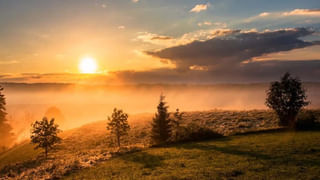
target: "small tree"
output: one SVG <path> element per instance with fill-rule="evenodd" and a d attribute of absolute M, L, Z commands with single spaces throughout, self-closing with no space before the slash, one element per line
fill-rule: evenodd
<path fill-rule="evenodd" d="M 113 112 L 111 117 L 108 117 L 109 122 L 108 122 L 107 126 L 107 130 L 110 130 L 112 135 L 113 134 L 114 134 L 116 138 L 118 147 L 120 148 L 120 141 L 122 136 L 127 135 L 130 128 L 130 127 L 128 123 L 128 114 L 124 113 L 123 110 L 114 108 Z"/>
<path fill-rule="evenodd" d="M 55 121 L 53 117 L 49 122 L 48 119 L 46 117 L 42 117 L 44 118 L 40 121 L 36 121 L 36 122 L 32 124 L 31 137 L 31 141 L 33 144 L 37 144 L 36 149 L 39 148 L 41 148 L 45 150 L 45 157 L 47 158 L 48 153 L 49 149 L 52 149 L 55 144 L 60 142 L 61 140 L 62 139 L 58 137 L 58 133 L 62 131 L 58 129 L 58 125 L 53 121 Z"/>
<path fill-rule="evenodd" d="M 179 111 L 179 109 L 176 109 L 176 111 L 173 116 L 174 116 L 170 123 L 171 129 L 171 140 L 175 142 L 180 140 L 181 136 L 181 124 L 183 120 L 183 115 L 184 113 Z"/>
<path fill-rule="evenodd" d="M 14 138 L 14 136 L 12 132 L 11 134 L 12 128 L 9 124 L 8 124 L 6 116 L 7 116 L 6 109 L 6 103 L 5 96 L 6 95 L 2 94 L 3 89 L 0 85 L 0 147 L 4 147 L 9 145 L 13 142 Z"/>
<path fill-rule="evenodd" d="M 301 108 L 308 105 L 310 102 L 306 101 L 307 97 L 304 89 L 303 89 L 301 81 L 297 78 L 293 78 L 289 73 L 285 73 L 280 82 L 278 81 L 272 82 L 270 87 L 267 92 L 266 105 L 274 110 L 277 114 L 279 118 L 279 125 L 284 126 L 289 126 L 293 127 L 295 124 L 296 118 Z"/>
<path fill-rule="evenodd" d="M 154 144 L 161 144 L 165 143 L 169 140 L 170 136 L 170 117 L 169 119 L 170 114 L 168 112 L 168 106 L 166 106 L 166 102 L 164 102 L 165 96 L 161 95 L 159 104 L 157 107 L 157 113 L 156 113 L 152 123 L 151 138 Z"/>

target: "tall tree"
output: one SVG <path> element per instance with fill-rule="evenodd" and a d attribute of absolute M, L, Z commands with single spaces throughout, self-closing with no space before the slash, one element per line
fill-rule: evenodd
<path fill-rule="evenodd" d="M 46 117 L 42 117 L 44 118 L 40 121 L 36 121 L 36 122 L 32 124 L 31 137 L 31 141 L 33 144 L 37 144 L 36 149 L 39 148 L 45 149 L 44 150 L 45 152 L 45 156 L 47 159 L 48 151 L 53 148 L 55 144 L 59 143 L 62 140 L 60 139 L 62 138 L 58 137 L 58 133 L 62 131 L 58 129 L 58 125 L 53 121 L 55 121 L 53 117 L 49 122 L 48 119 Z"/>
<path fill-rule="evenodd" d="M 1 92 L 4 90 L 0 85 L 0 147 L 3 147 L 11 145 L 14 139 L 14 136 L 12 132 L 12 128 L 8 123 L 8 121 L 6 117 L 7 116 L 6 109 L 6 102 L 5 95 Z"/>
<path fill-rule="evenodd" d="M 167 107 L 165 100 L 164 102 L 165 97 L 161 93 L 159 105 L 157 107 L 157 113 L 156 113 L 152 123 L 151 138 L 153 143 L 156 144 L 161 144 L 165 143 L 169 140 L 170 136 L 170 117 L 169 119 L 170 113 L 168 113 L 168 105 Z"/>
<path fill-rule="evenodd" d="M 122 136 L 127 135 L 130 128 L 129 124 L 128 123 L 128 114 L 124 113 L 122 109 L 118 110 L 117 108 L 114 108 L 113 112 L 111 117 L 108 117 L 109 123 L 108 121 L 107 128 L 107 129 L 111 131 L 111 134 L 114 134 L 116 138 L 118 147 L 120 148 L 121 144 L 120 145 L 121 138 Z"/>
<path fill-rule="evenodd" d="M 310 103 L 306 100 L 307 98 L 306 93 L 302 86 L 300 79 L 291 77 L 290 73 L 285 73 L 280 81 L 272 82 L 268 91 L 267 92 L 266 105 L 274 110 L 277 114 L 279 118 L 279 125 L 284 126 L 289 126 L 293 127 L 295 124 L 296 118 L 299 112 L 303 107 L 308 105 Z"/>

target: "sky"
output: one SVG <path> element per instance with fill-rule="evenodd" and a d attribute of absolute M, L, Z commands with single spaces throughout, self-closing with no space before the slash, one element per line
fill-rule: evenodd
<path fill-rule="evenodd" d="M 182 0 L 0 0 L 0 82 L 61 82 L 68 83 L 79 82 L 102 83 L 220 83 L 264 82 L 277 79 L 287 71 L 299 77 L 305 81 L 320 81 L 320 0 Z M 82 74 L 78 67 L 81 60 L 86 57 L 90 57 L 97 62 L 97 70 L 92 74 Z"/>

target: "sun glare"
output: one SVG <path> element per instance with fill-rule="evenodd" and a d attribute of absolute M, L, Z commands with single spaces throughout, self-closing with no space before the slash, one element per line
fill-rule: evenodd
<path fill-rule="evenodd" d="M 97 69 L 98 67 L 95 59 L 90 57 L 84 57 L 86 58 L 82 58 L 79 64 L 79 70 L 81 73 L 88 74 L 92 74 L 97 72 Z"/>

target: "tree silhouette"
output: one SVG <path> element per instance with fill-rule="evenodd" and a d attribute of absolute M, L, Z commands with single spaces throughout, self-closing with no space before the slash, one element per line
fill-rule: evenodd
<path fill-rule="evenodd" d="M 183 119 L 183 115 L 184 113 L 179 111 L 179 109 L 176 109 L 176 111 L 173 116 L 174 116 L 173 120 L 172 118 L 170 122 L 171 132 L 171 141 L 175 142 L 180 140 L 178 139 L 180 139 L 182 134 L 181 129 L 182 127 L 181 126 Z"/>
<path fill-rule="evenodd" d="M 157 113 L 156 113 L 154 118 L 153 118 L 151 134 L 151 139 L 154 144 L 161 144 L 165 143 L 169 140 L 170 136 L 170 117 L 169 119 L 170 114 L 168 112 L 168 106 L 166 106 L 166 102 L 164 102 L 165 96 L 164 97 L 161 93 L 160 97 L 160 101 L 158 106 L 157 107 Z"/>
<path fill-rule="evenodd" d="M 31 137 L 31 141 L 33 144 L 37 144 L 36 149 L 39 148 L 41 148 L 45 150 L 45 157 L 47 158 L 48 153 L 49 149 L 52 149 L 54 145 L 60 142 L 62 138 L 58 137 L 58 133 L 62 131 L 58 129 L 58 125 L 53 121 L 55 121 L 53 117 L 49 122 L 48 119 L 46 117 L 42 117 L 44 118 L 40 121 L 36 121 L 36 122 L 32 124 Z"/>
<path fill-rule="evenodd" d="M 107 129 L 111 131 L 111 134 L 114 134 L 116 138 L 118 147 L 120 148 L 120 145 L 121 137 L 128 134 L 130 127 L 128 123 L 128 114 L 124 113 L 122 109 L 118 110 L 117 108 L 114 108 L 113 112 L 111 117 L 108 117 L 109 123 L 108 121 L 107 128 Z"/>
<path fill-rule="evenodd" d="M 296 118 L 301 108 L 302 108 L 310 103 L 306 101 L 307 97 L 305 91 L 302 87 L 302 83 L 301 83 L 300 79 L 291 77 L 291 76 L 288 72 L 283 75 L 280 81 L 272 82 L 268 91 L 267 92 L 266 105 L 274 110 L 277 114 L 279 118 L 279 125 L 284 126 L 289 126 L 293 127 L 295 124 Z"/>
<path fill-rule="evenodd" d="M 12 127 L 8 124 L 6 116 L 7 116 L 6 109 L 6 102 L 5 95 L 1 93 L 4 89 L 0 86 L 0 148 L 1 146 L 4 147 L 10 145 L 11 145 L 14 139 L 14 136 L 12 132 Z"/>

